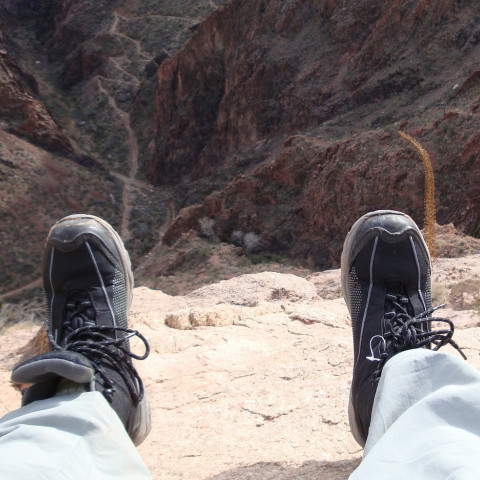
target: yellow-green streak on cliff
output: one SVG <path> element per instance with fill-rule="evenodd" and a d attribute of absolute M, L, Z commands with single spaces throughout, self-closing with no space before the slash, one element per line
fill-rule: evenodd
<path fill-rule="evenodd" d="M 397 132 L 414 147 L 419 153 L 422 159 L 425 177 L 424 198 L 424 235 L 432 258 L 435 258 L 435 228 L 436 220 L 435 197 L 435 192 L 434 175 L 430 157 L 424 148 L 414 139 L 409 135 L 401 131 Z"/>

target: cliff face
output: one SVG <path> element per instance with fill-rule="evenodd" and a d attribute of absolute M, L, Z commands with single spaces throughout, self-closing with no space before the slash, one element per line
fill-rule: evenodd
<path fill-rule="evenodd" d="M 0 10 L 0 96 L 1 100 L 0 111 L 1 128 L 27 139 L 33 143 L 52 151 L 67 153 L 73 150 L 70 142 L 45 106 L 38 98 L 38 85 L 35 77 L 25 70 L 17 60 L 8 52 L 8 35 L 5 34 L 9 20 L 7 18 L 5 10 Z"/>
<path fill-rule="evenodd" d="M 16 294 L 18 289 L 38 278 L 41 248 L 49 227 L 58 219 L 70 213 L 88 212 L 102 216 L 120 230 L 124 239 L 131 239 L 128 246 L 134 259 L 158 241 L 158 228 L 165 220 L 164 194 L 135 178 L 152 136 L 153 100 L 150 85 L 160 62 L 177 50 L 191 34 L 190 30 L 222 0 L 159 1 L 93 0 L 6 0 L 0 3 L 0 221 L 2 227 L 0 234 L 0 293 Z"/>
<path fill-rule="evenodd" d="M 438 222 L 453 222 L 466 233 L 479 235 L 480 81 L 480 30 L 473 2 L 414 0 L 383 3 L 372 1 L 191 0 L 178 1 L 6 0 L 0 7 L 0 134 L 4 143 L 0 165 L 0 216 L 5 225 L 31 225 L 35 217 L 43 220 L 28 237 L 36 241 L 26 246 L 15 229 L 4 228 L 0 265 L 7 272 L 2 290 L 10 290 L 33 278 L 34 260 L 25 263 L 27 251 L 39 250 L 45 229 L 57 218 L 80 208 L 105 217 L 122 231 L 135 258 L 146 252 L 165 231 L 164 242 L 173 244 L 185 231 L 199 229 L 199 220 L 206 216 L 214 220 L 213 236 L 229 243 L 251 232 L 257 237 L 256 248 L 292 257 L 316 268 L 336 264 L 345 231 L 359 215 L 375 208 L 404 209 L 422 224 L 423 174 L 420 159 L 395 132 L 401 128 L 415 137 L 431 153 L 437 184 Z M 171 222 L 176 210 L 187 207 Z M 14 177 L 16 188 L 8 188 Z M 150 180 L 161 187 L 152 189 Z"/>
<path fill-rule="evenodd" d="M 256 231 L 270 250 L 309 258 L 317 267 L 332 263 L 348 226 L 361 214 L 374 208 L 404 209 L 422 224 L 423 175 L 420 161 L 395 131 L 400 128 L 415 136 L 431 154 L 437 179 L 438 221 L 452 221 L 470 233 L 479 228 L 479 157 L 478 140 L 480 91 L 475 59 L 480 53 L 480 27 L 474 20 L 473 3 L 448 1 L 340 2 L 319 1 L 291 2 L 260 1 L 234 1 L 202 23 L 194 36 L 176 56 L 165 61 L 157 72 L 155 154 L 147 165 L 148 175 L 158 184 L 180 185 L 184 205 L 199 203 L 178 217 L 164 238 L 170 243 L 204 216 L 216 219 L 216 234 L 228 241 L 233 230 Z M 210 195 L 203 201 L 198 191 L 208 191 L 210 181 Z"/>
<path fill-rule="evenodd" d="M 36 97 L 36 82 L 34 78 L 23 71 L 11 56 L 6 51 L 0 51 L 0 95 L 2 99 L 0 110 L 0 118 L 8 123 L 7 130 L 49 150 L 66 153 L 73 151 L 70 142 L 43 104 Z"/>

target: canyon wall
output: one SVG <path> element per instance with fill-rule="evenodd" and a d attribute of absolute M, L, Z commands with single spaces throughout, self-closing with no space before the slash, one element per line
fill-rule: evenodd
<path fill-rule="evenodd" d="M 431 154 L 437 181 L 437 211 L 439 223 L 453 222 L 468 233 L 479 233 L 479 151 L 478 146 L 480 86 L 476 59 L 480 56 L 480 31 L 472 2 L 397 1 L 381 4 L 373 1 L 347 2 L 311 1 L 299 2 L 235 0 L 200 24 L 195 34 L 175 56 L 164 61 L 157 72 L 155 123 L 155 153 L 146 164 L 147 177 L 159 185 L 178 186 L 180 207 L 186 207 L 165 234 L 164 241 L 171 244 L 184 232 L 198 227 L 198 220 L 205 216 L 215 219 L 215 234 L 229 242 L 234 231 L 257 232 L 267 250 L 305 259 L 317 267 L 335 264 L 344 234 L 358 216 L 374 208 L 392 208 L 407 211 L 421 224 L 423 219 L 423 173 L 420 158 L 396 133 L 399 128 L 414 136 Z"/>

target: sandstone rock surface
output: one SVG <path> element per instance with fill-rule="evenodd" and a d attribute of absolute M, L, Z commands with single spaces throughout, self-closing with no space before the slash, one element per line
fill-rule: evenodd
<path fill-rule="evenodd" d="M 311 275 L 309 279 L 269 272 L 239 277 L 200 289 L 188 295 L 175 297 L 143 287 L 136 288 L 129 322 L 149 338 L 152 349 L 151 357 L 136 364 L 144 380 L 153 410 L 153 431 L 139 449 L 156 480 L 232 480 L 241 478 L 293 480 L 346 479 L 361 460 L 362 451 L 348 431 L 347 406 L 352 366 L 351 330 L 346 306 L 339 296 L 340 270 L 331 270 Z M 439 260 L 434 263 L 433 286 L 434 297 L 447 297 L 448 309 L 441 314 L 453 318 L 457 326 L 454 338 L 464 350 L 470 363 L 480 369 L 479 291 L 464 287 L 480 281 L 480 255 Z M 0 408 L 2 414 L 18 406 L 20 394 L 9 385 L 9 371 L 17 359 L 43 347 L 31 343 L 23 348 L 39 327 L 11 330 L 1 337 L 0 381 L 3 387 Z M 169 317 L 179 320 L 174 329 L 164 323 Z M 466 294 L 468 303 L 461 303 Z"/>

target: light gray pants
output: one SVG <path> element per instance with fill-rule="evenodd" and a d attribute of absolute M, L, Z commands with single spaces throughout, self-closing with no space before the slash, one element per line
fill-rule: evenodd
<path fill-rule="evenodd" d="M 351 476 L 350 480 L 367 479 L 423 479 L 469 479 L 480 478 L 480 373 L 461 358 L 446 353 L 417 349 L 398 354 L 388 361 L 384 367 L 374 402 L 372 418 L 362 463 Z"/>
<path fill-rule="evenodd" d="M 100 480 L 113 479 L 143 480 L 152 478 L 145 465 L 117 415 L 99 392 L 86 392 L 60 396 L 32 403 L 8 414 L 0 420 L 0 480 L 62 480 L 66 479 L 79 480 Z"/>
<path fill-rule="evenodd" d="M 421 349 L 400 353 L 386 363 L 375 398 L 371 424 L 362 463 L 350 478 L 357 479 L 465 479 L 480 478 L 480 373 L 463 360 L 448 354 Z M 6 415 L 0 421 L 0 480 L 55 479 L 96 480 L 125 478 L 131 480 L 152 478 L 119 419 L 101 394 L 96 392 L 60 396 L 33 403 Z"/>

